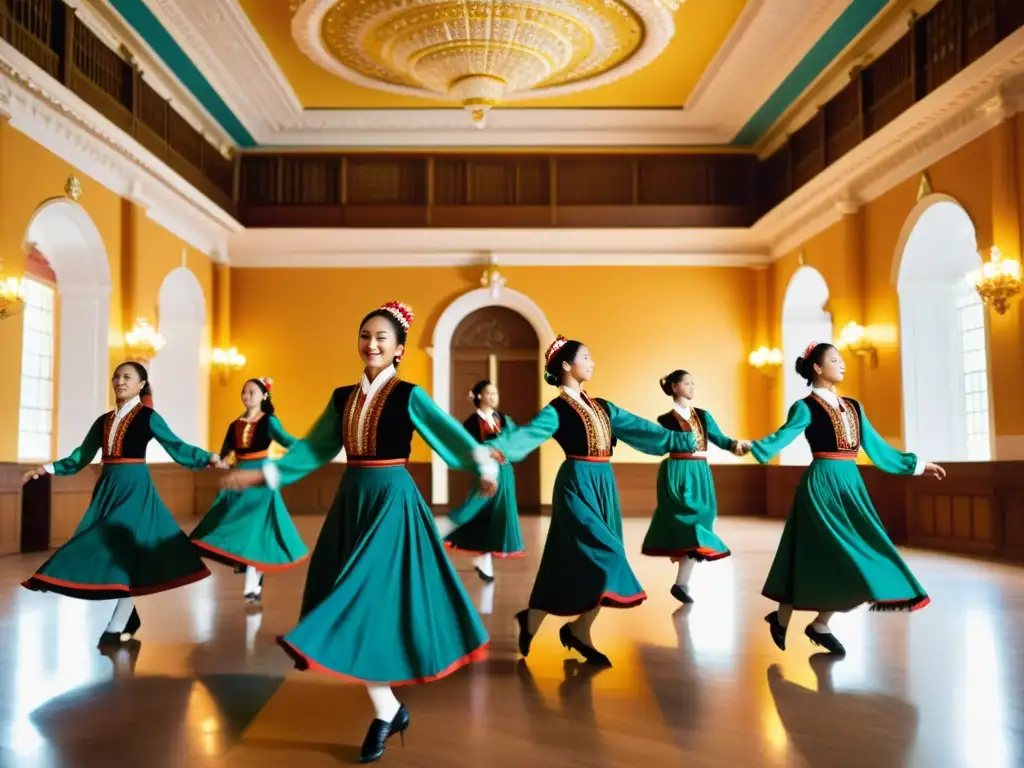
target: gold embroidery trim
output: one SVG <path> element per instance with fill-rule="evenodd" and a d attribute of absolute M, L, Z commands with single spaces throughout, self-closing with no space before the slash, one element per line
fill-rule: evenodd
<path fill-rule="evenodd" d="M 372 457 L 376 455 L 378 426 L 387 399 L 401 380 L 396 376 L 392 376 L 375 394 L 368 410 L 361 436 L 362 449 L 360 450 L 357 437 L 360 413 L 365 400 L 360 386 L 356 386 L 351 393 L 345 407 L 343 442 L 347 454 L 351 456 Z"/>
<path fill-rule="evenodd" d="M 688 424 L 695 440 L 695 447 L 694 452 L 707 451 L 707 442 L 706 433 L 697 415 L 697 410 L 691 406 L 689 420 L 684 419 L 679 412 L 673 409 L 673 414 L 678 422 L 682 425 Z"/>
<path fill-rule="evenodd" d="M 854 405 L 848 399 L 842 398 L 840 399 L 850 411 L 853 416 L 850 420 L 850 430 L 852 441 L 848 439 L 842 413 L 816 394 L 812 393 L 812 397 L 824 408 L 831 421 L 835 436 L 837 449 L 841 451 L 849 451 L 858 450 L 860 442 L 859 427 L 859 422 Z"/>
<path fill-rule="evenodd" d="M 563 390 L 560 395 L 580 417 L 585 427 L 587 439 L 588 456 L 595 457 L 611 456 L 611 430 L 610 421 L 607 414 L 601 406 L 587 398 L 588 409 Z"/>
<path fill-rule="evenodd" d="M 252 441 L 255 433 L 255 428 L 258 422 L 263 418 L 265 414 L 261 413 L 256 420 L 250 422 L 243 419 L 236 420 L 235 425 L 235 446 L 236 450 L 242 450 L 247 449 L 252 445 Z"/>
<path fill-rule="evenodd" d="M 115 435 L 113 448 L 108 452 L 108 447 L 110 444 L 110 434 L 116 415 L 117 411 L 111 411 L 107 416 L 104 428 L 103 446 L 104 458 L 122 458 L 123 443 L 128 428 L 143 406 L 141 402 L 135 405 L 125 416 L 119 424 Z"/>

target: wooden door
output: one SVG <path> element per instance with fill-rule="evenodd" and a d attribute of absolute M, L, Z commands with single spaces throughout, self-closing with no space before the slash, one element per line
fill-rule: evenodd
<path fill-rule="evenodd" d="M 452 399 L 450 411 L 461 423 L 475 411 L 470 395 L 472 387 L 480 380 L 489 379 L 498 387 L 501 401 L 499 409 L 520 424 L 532 419 L 540 408 L 539 384 L 541 375 L 539 342 L 531 325 L 518 313 L 503 307 L 487 307 L 466 317 L 454 332 L 452 346 Z M 539 457 L 536 453 L 516 467 L 516 485 L 521 514 L 537 514 L 539 510 Z M 474 485 L 474 478 L 468 473 L 451 471 L 449 475 L 449 504 L 455 507 L 464 500 Z"/>

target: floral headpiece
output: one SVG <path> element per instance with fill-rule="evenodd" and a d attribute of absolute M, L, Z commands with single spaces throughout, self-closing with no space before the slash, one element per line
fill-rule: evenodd
<path fill-rule="evenodd" d="M 807 347 L 801 355 L 802 359 L 808 359 L 811 354 L 817 346 L 819 346 L 820 342 L 811 342 Z"/>
<path fill-rule="evenodd" d="M 394 317 L 407 333 L 415 317 L 412 309 L 406 303 L 395 301 L 391 301 L 381 305 L 379 309 L 387 312 Z"/>
<path fill-rule="evenodd" d="M 273 385 L 273 379 L 269 377 L 259 377 L 257 380 L 261 382 L 269 395 L 272 389 Z"/>
<path fill-rule="evenodd" d="M 551 360 L 568 341 L 568 339 L 562 335 L 558 335 L 548 348 L 545 354 L 545 364 L 549 364 Z"/>

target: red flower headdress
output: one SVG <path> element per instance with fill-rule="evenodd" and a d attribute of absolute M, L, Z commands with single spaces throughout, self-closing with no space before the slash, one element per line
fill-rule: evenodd
<path fill-rule="evenodd" d="M 391 301 L 381 305 L 379 309 L 387 312 L 394 317 L 407 333 L 415 317 L 412 309 L 406 303 L 395 301 Z"/>
<path fill-rule="evenodd" d="M 545 364 L 549 364 L 551 360 L 568 341 L 568 339 L 562 335 L 558 335 L 548 348 L 545 354 Z"/>
<path fill-rule="evenodd" d="M 818 345 L 821 343 L 819 342 L 811 342 L 807 347 L 801 355 L 802 359 L 807 359 Z"/>
<path fill-rule="evenodd" d="M 259 377 L 258 379 L 263 385 L 266 391 L 269 396 L 273 386 L 273 379 L 269 377 Z"/>

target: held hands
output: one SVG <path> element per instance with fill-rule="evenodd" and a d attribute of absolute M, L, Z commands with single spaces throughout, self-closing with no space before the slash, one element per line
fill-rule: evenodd
<path fill-rule="evenodd" d="M 242 490 L 264 484 L 265 480 L 263 474 L 260 470 L 236 470 L 227 473 L 221 480 L 221 488 L 225 490 Z"/>
<path fill-rule="evenodd" d="M 45 469 L 41 466 L 37 466 L 24 473 L 23 478 L 23 484 L 26 484 L 31 481 L 37 479 L 46 473 Z"/>
<path fill-rule="evenodd" d="M 745 441 L 735 440 L 731 452 L 737 456 L 743 456 L 750 452 L 752 444 L 752 441 Z"/>
<path fill-rule="evenodd" d="M 221 469 L 228 469 L 227 463 L 217 454 L 212 454 L 210 458 L 208 463 L 208 467 L 212 468 Z"/>
<path fill-rule="evenodd" d="M 496 493 L 498 486 L 497 480 L 480 477 L 478 484 L 479 493 L 485 498 L 492 498 Z"/>
<path fill-rule="evenodd" d="M 932 476 L 941 481 L 946 475 L 944 468 L 937 464 L 931 463 L 926 463 L 924 467 L 924 474 Z"/>

